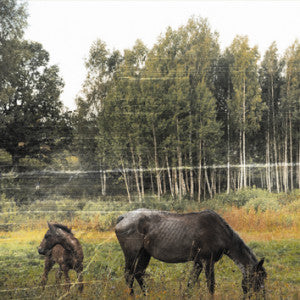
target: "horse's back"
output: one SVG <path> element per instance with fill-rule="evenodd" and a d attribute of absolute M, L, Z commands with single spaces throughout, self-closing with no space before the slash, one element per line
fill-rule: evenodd
<path fill-rule="evenodd" d="M 116 227 L 116 234 L 124 253 L 135 253 L 143 247 L 147 250 L 149 254 L 158 259 L 167 262 L 182 262 L 192 260 L 200 251 L 202 257 L 207 258 L 213 253 L 216 259 L 226 250 L 231 237 L 231 230 L 229 226 L 218 214 L 213 211 L 209 210 L 198 212 L 182 214 L 172 213 L 161 211 L 141 209 L 129 212 L 119 217 L 119 221 Z"/>

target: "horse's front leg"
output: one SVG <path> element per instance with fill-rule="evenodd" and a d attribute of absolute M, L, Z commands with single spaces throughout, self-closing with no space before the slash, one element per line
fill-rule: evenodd
<path fill-rule="evenodd" d="M 144 250 L 143 250 L 137 260 L 135 269 L 134 271 L 134 275 L 145 297 L 146 295 L 146 287 L 144 283 L 144 279 L 143 278 L 145 274 L 145 271 L 148 265 L 151 258 L 151 256 Z"/>
<path fill-rule="evenodd" d="M 41 284 L 43 288 L 44 290 L 45 288 L 45 286 L 48 279 L 48 274 L 52 268 L 55 263 L 49 256 L 46 256 L 45 261 L 44 272 L 42 277 Z"/>
<path fill-rule="evenodd" d="M 213 295 L 214 294 L 215 284 L 214 267 L 214 263 L 211 259 L 206 261 L 205 271 L 207 282 L 207 286 L 210 293 L 211 294 Z"/>

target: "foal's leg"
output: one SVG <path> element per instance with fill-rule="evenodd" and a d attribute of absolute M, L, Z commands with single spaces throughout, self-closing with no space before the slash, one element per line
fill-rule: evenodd
<path fill-rule="evenodd" d="M 41 284 L 42 284 L 44 290 L 47 281 L 48 279 L 48 274 L 52 268 L 55 263 L 49 256 L 46 256 L 45 261 L 44 272 L 42 278 Z"/>
<path fill-rule="evenodd" d="M 78 287 L 80 292 L 84 291 L 83 290 L 83 273 L 82 275 L 83 270 L 83 266 L 82 265 L 76 269 L 78 282 L 79 283 L 79 287 Z"/>
<path fill-rule="evenodd" d="M 146 295 L 146 289 L 143 278 L 145 274 L 145 271 L 148 265 L 151 258 L 151 256 L 144 250 L 142 250 L 142 251 L 138 258 L 136 259 L 138 260 L 134 271 L 134 275 L 142 290 L 144 295 Z"/>
<path fill-rule="evenodd" d="M 68 274 L 69 270 L 68 265 L 67 267 L 64 263 L 62 266 L 61 264 L 61 268 L 64 274 L 65 280 L 67 284 L 66 287 L 67 291 L 68 290 L 70 289 L 70 285 L 71 285 L 69 276 Z"/>
<path fill-rule="evenodd" d="M 58 284 L 60 282 L 62 275 L 62 270 L 60 265 L 59 268 L 56 273 L 55 276 L 56 274 L 55 278 L 56 276 L 56 283 Z"/>
<path fill-rule="evenodd" d="M 201 261 L 195 261 L 194 264 L 193 268 L 190 275 L 188 282 L 188 288 L 194 286 L 203 268 Z"/>
<path fill-rule="evenodd" d="M 207 286 L 210 293 L 210 294 L 214 294 L 215 283 L 214 268 L 214 262 L 211 260 L 207 260 L 206 262 L 205 271 L 207 282 Z"/>

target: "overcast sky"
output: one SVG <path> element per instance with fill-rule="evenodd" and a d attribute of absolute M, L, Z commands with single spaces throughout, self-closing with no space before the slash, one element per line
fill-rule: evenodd
<path fill-rule="evenodd" d="M 164 32 L 169 25 L 174 29 L 186 24 L 188 19 L 192 16 L 207 18 L 213 31 L 217 31 L 220 36 L 219 41 L 222 50 L 230 45 L 236 35 L 248 35 L 251 47 L 257 45 L 262 56 L 273 41 L 276 41 L 281 55 L 296 39 L 300 40 L 300 1 L 186 1 L 99 1 L 93 1 L 79 0 L 75 1 L 47 0 L 29 0 L 28 9 L 29 16 L 28 21 L 29 25 L 25 33 L 25 39 L 41 42 L 46 50 L 50 53 L 50 63 L 58 65 L 65 84 L 64 92 L 61 96 L 62 101 L 70 109 L 75 109 L 75 98 L 80 90 L 86 74 L 83 60 L 88 57 L 88 52 L 93 41 L 100 39 L 106 43 L 109 49 L 116 49 L 121 50 L 132 47 L 137 39 L 141 39 L 150 49 L 156 41 L 159 35 Z"/>

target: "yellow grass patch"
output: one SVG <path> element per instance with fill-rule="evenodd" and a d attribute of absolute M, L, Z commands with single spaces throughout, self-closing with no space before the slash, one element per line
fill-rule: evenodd
<path fill-rule="evenodd" d="M 96 241 L 99 242 L 108 242 L 113 240 L 116 239 L 116 235 L 115 235 L 114 231 L 99 232 L 99 231 L 92 230 L 86 231 L 81 231 L 78 230 L 74 231 L 74 235 L 81 241 L 87 242 L 88 243 Z"/>
<path fill-rule="evenodd" d="M 45 230 L 21 230 L 9 232 L 0 232 L 0 245 L 4 243 L 15 241 L 16 242 L 34 242 L 38 241 L 38 242 L 42 241 L 47 229 Z M 74 236 L 80 240 L 80 241 L 89 243 L 92 242 L 108 242 L 116 238 L 114 231 L 101 232 L 93 230 L 85 231 L 77 230 L 73 230 Z"/>
<path fill-rule="evenodd" d="M 42 240 L 45 233 L 45 231 L 37 230 L 17 230 L 19 231 L 5 232 L 0 232 L 0 244 L 13 241 L 24 242 L 33 242 L 39 240 L 41 241 Z"/>
<path fill-rule="evenodd" d="M 268 210 L 263 212 L 261 211 L 256 212 L 255 210 L 248 211 L 243 208 L 237 208 L 233 207 L 233 208 L 223 214 L 223 216 L 228 223 L 237 231 L 255 231 L 264 232 L 289 231 L 300 232 L 300 210 L 290 211 L 283 209 L 279 211 L 274 211 Z"/>
<path fill-rule="evenodd" d="M 290 211 L 283 210 L 277 211 L 264 211 L 266 212 L 252 210 L 248 211 L 243 208 L 233 208 L 221 214 L 230 225 L 246 242 L 253 241 L 269 241 L 274 240 L 297 239 L 300 235 L 300 210 Z M 92 222 L 90 221 L 85 223 L 83 220 L 74 220 L 71 225 L 67 222 L 64 224 L 71 227 L 74 234 L 80 241 L 88 243 L 95 242 L 108 242 L 116 239 L 114 231 L 101 231 L 97 230 L 97 222 L 101 222 L 101 218 Z M 10 241 L 29 242 L 41 241 L 48 228 L 47 229 L 46 221 L 40 219 L 35 226 L 31 227 L 36 229 L 22 228 L 20 230 L 8 232 L 0 232 L 0 244 Z"/>

